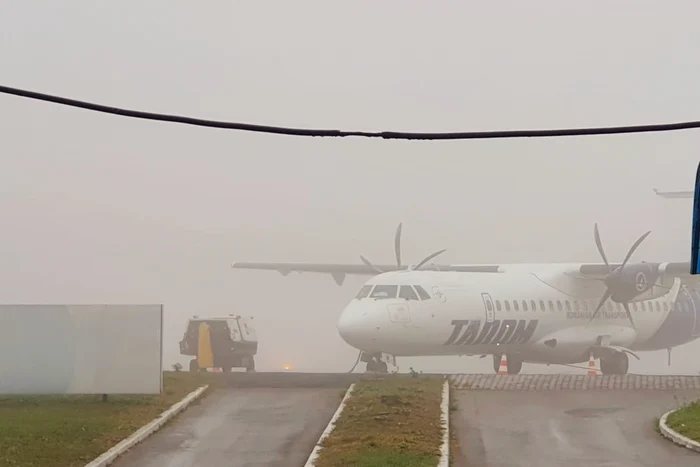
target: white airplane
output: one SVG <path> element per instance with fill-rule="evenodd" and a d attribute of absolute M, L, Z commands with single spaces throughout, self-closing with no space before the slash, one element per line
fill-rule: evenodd
<path fill-rule="evenodd" d="M 338 333 L 346 343 L 361 351 L 358 360 L 366 361 L 367 371 L 388 372 L 387 361 L 395 363 L 396 356 L 492 355 L 494 372 L 498 372 L 502 355 L 506 354 L 509 375 L 520 373 L 523 362 L 547 364 L 575 364 L 587 362 L 590 355 L 599 358 L 602 374 L 626 374 L 629 366 L 629 355 L 639 359 L 635 352 L 668 349 L 669 366 L 672 348 L 700 338 L 700 276 L 690 275 L 690 263 L 628 263 L 629 258 L 650 232 L 640 237 L 631 248 L 622 263 L 610 263 L 603 249 L 597 225 L 594 230 L 595 240 L 603 262 L 595 264 L 573 263 L 480 265 L 438 265 L 427 262 L 445 250 L 433 253 L 415 266 L 402 265 L 400 251 L 401 223 L 395 237 L 397 265 L 374 265 L 361 255 L 362 264 L 234 263 L 233 268 L 275 270 L 285 275 L 292 271 L 331 274 L 339 286 L 347 274 L 372 275 L 342 312 L 337 324 Z"/>

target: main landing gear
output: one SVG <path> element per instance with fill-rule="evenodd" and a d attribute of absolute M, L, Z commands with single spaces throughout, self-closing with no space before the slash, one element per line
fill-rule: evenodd
<path fill-rule="evenodd" d="M 515 355 L 512 356 L 506 355 L 506 360 L 507 374 L 512 375 L 519 374 L 522 369 L 523 361 Z M 501 366 L 502 355 L 493 354 L 493 364 L 494 372 L 498 374 Z"/>
<path fill-rule="evenodd" d="M 611 374 L 614 375 L 623 375 L 627 373 L 629 368 L 629 358 L 626 352 L 615 352 L 600 358 L 600 370 L 605 375 Z"/>

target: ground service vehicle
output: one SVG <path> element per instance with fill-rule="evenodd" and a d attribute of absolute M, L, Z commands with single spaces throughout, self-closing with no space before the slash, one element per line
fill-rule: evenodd
<path fill-rule="evenodd" d="M 249 372 L 255 371 L 254 357 L 257 352 L 258 344 L 255 330 L 252 322 L 253 318 L 230 315 L 226 317 L 201 317 L 194 315 L 188 322 L 185 334 L 179 344 L 181 354 L 196 357 L 190 361 L 189 371 L 205 371 L 210 368 L 220 368 L 225 372 L 229 372 L 233 368 L 245 368 Z"/>

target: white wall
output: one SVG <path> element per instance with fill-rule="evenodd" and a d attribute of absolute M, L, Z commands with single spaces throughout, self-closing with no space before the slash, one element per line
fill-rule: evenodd
<path fill-rule="evenodd" d="M 0 394 L 147 394 L 160 393 L 162 386 L 162 305 L 0 305 Z"/>

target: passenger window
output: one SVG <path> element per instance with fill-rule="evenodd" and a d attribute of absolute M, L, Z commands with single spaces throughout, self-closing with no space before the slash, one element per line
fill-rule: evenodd
<path fill-rule="evenodd" d="M 414 285 L 415 289 L 422 300 L 429 300 L 431 297 L 423 287 L 419 285 Z"/>
<path fill-rule="evenodd" d="M 554 311 L 554 305 L 552 301 L 550 300 L 549 299 L 548 303 L 550 311 Z"/>
<path fill-rule="evenodd" d="M 366 298 L 369 294 L 373 286 L 371 285 L 363 285 L 360 290 L 354 298 L 359 299 Z"/>
<path fill-rule="evenodd" d="M 376 285 L 369 298 L 380 299 L 396 298 L 398 289 L 398 285 Z"/>
<path fill-rule="evenodd" d="M 562 306 L 562 302 L 559 300 L 557 300 L 557 307 L 559 311 L 562 311 L 563 307 Z"/>
<path fill-rule="evenodd" d="M 489 312 L 493 311 L 493 307 L 491 301 L 487 299 L 486 304 L 487 309 Z"/>
<path fill-rule="evenodd" d="M 524 300 L 522 300 L 522 307 L 524 311 L 528 311 L 528 309 L 527 302 Z"/>
<path fill-rule="evenodd" d="M 419 300 L 419 299 L 416 293 L 410 285 L 401 285 L 399 291 L 399 298 L 402 298 L 408 300 Z"/>
<path fill-rule="evenodd" d="M 656 301 L 655 304 L 656 311 L 659 312 L 661 311 L 661 309 L 659 301 Z"/>
<path fill-rule="evenodd" d="M 517 300 L 514 300 L 513 303 L 513 307 L 514 311 L 519 311 L 519 306 Z"/>
<path fill-rule="evenodd" d="M 501 304 L 499 300 L 496 300 L 495 305 L 496 305 L 496 309 L 497 311 L 501 311 Z"/>
<path fill-rule="evenodd" d="M 532 311 L 536 311 L 537 310 L 537 306 L 535 301 L 533 300 L 532 299 L 530 303 L 531 309 Z"/>
<path fill-rule="evenodd" d="M 541 311 L 545 311 L 545 304 L 543 300 L 540 300 L 540 307 Z"/>
<path fill-rule="evenodd" d="M 505 300 L 504 303 L 505 309 L 506 311 L 510 311 L 510 305 L 508 300 Z"/>

